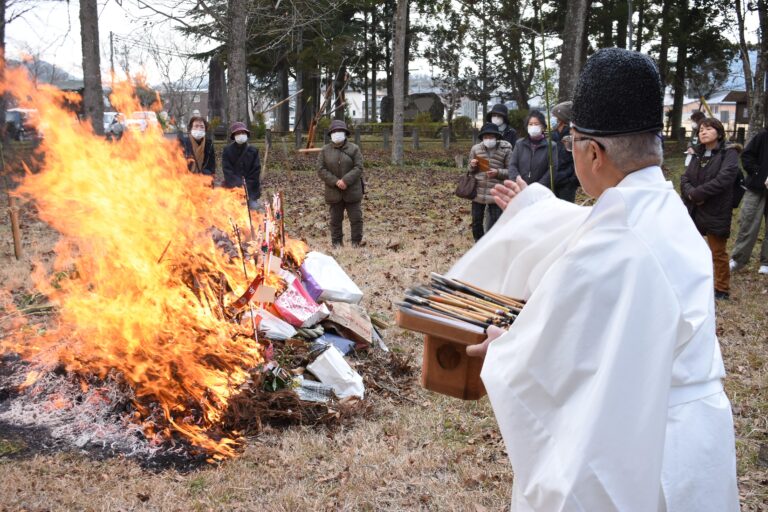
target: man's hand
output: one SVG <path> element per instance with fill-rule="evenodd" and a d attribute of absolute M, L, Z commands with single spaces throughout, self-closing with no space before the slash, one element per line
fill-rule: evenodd
<path fill-rule="evenodd" d="M 695 154 L 693 147 L 689 147 L 686 152 L 686 154 L 692 155 Z"/>
<path fill-rule="evenodd" d="M 498 169 L 491 169 L 485 174 L 490 178 L 495 178 L 498 174 Z"/>
<path fill-rule="evenodd" d="M 504 330 L 494 325 L 490 325 L 486 331 L 487 337 L 485 341 L 479 344 L 467 346 L 466 352 L 469 357 L 476 357 L 485 358 L 490 343 L 494 340 L 507 332 Z"/>
<path fill-rule="evenodd" d="M 491 188 L 491 194 L 494 198 L 495 203 L 503 210 L 506 208 L 510 201 L 524 189 L 527 187 L 527 183 L 522 178 L 518 176 L 515 181 L 505 180 L 503 184 L 496 184 L 492 190 Z"/>
<path fill-rule="evenodd" d="M 337 188 L 338 188 L 341 190 L 346 190 L 347 188 L 347 186 L 345 182 L 341 179 L 339 179 L 336 183 Z"/>
<path fill-rule="evenodd" d="M 469 166 L 474 169 L 475 168 L 476 168 L 478 164 L 478 160 L 477 159 L 473 159 L 469 161 Z"/>

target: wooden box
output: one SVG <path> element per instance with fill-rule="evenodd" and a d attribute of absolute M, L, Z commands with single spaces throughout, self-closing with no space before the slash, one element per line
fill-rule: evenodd
<path fill-rule="evenodd" d="M 487 338 L 483 329 L 463 322 L 439 318 L 412 310 L 402 309 L 396 313 L 396 322 L 400 327 L 425 334 L 421 384 L 426 389 L 450 396 L 466 400 L 476 400 L 484 396 L 486 392 L 480 377 L 483 359 L 468 357 L 465 350 L 468 345 L 480 343 Z"/>

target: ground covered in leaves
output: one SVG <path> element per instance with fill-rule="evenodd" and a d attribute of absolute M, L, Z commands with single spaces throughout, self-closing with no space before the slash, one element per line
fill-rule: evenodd
<path fill-rule="evenodd" d="M 267 425 L 250 437 L 240 458 L 192 471 L 147 471 L 134 462 L 116 458 L 98 459 L 83 453 L 34 453 L 18 436 L 0 434 L 0 510 L 300 510 L 503 510 L 508 507 L 512 474 L 488 400 L 463 402 L 419 389 L 417 370 L 406 385 L 374 375 L 367 377 L 370 408 L 337 428 Z M 454 157 L 469 150 L 462 147 L 448 153 L 435 150 L 407 153 L 405 168 L 391 167 L 381 149 L 365 151 L 367 194 L 364 204 L 365 247 L 331 249 L 321 183 L 314 172 L 314 156 L 293 157 L 287 149 L 276 147 L 268 161 L 264 182 L 265 192 L 281 189 L 285 194 L 287 228 L 292 235 L 306 239 L 312 249 L 333 254 L 365 293 L 363 305 L 372 313 L 393 325 L 394 304 L 409 285 L 426 281 L 430 271 L 443 272 L 471 246 L 469 203 L 451 196 L 458 174 Z M 718 304 L 718 328 L 728 373 L 726 388 L 734 404 L 742 511 L 768 510 L 768 357 L 765 346 L 768 336 L 768 278 L 758 275 L 754 260 L 748 269 L 733 276 L 732 300 Z M 35 217 L 32 205 L 23 205 L 24 261 L 14 262 L 7 216 L 0 216 L 0 287 L 13 291 L 19 305 L 28 309 L 30 314 L 46 314 L 30 287 L 29 271 L 51 261 L 55 234 Z M 421 339 L 417 335 L 392 327 L 385 331 L 385 341 L 399 357 L 420 366 Z M 674 158 L 668 162 L 672 177 L 680 172 L 681 160 Z"/>

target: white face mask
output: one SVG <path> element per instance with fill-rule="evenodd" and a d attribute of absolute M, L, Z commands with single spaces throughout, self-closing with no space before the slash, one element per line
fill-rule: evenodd
<path fill-rule="evenodd" d="M 342 143 L 346 138 L 346 134 L 345 133 L 340 131 L 336 131 L 336 132 L 331 133 L 330 137 L 333 143 L 338 144 Z"/>
<path fill-rule="evenodd" d="M 235 142 L 239 144 L 243 144 L 247 142 L 248 138 L 249 137 L 245 134 L 236 134 L 234 140 L 235 138 Z"/>
<path fill-rule="evenodd" d="M 696 123 L 692 123 L 692 130 L 695 131 L 698 129 L 698 124 Z"/>
<path fill-rule="evenodd" d="M 529 136 L 533 137 L 537 137 L 541 135 L 542 133 L 542 127 L 539 125 L 529 125 L 528 128 L 528 132 Z"/>
<path fill-rule="evenodd" d="M 492 116 L 491 118 L 491 122 L 497 126 L 502 126 L 504 123 L 505 125 L 504 118 L 500 116 Z"/>
<path fill-rule="evenodd" d="M 494 139 L 483 139 L 483 145 L 487 148 L 491 149 L 496 147 L 497 143 L 497 139 L 493 138 Z"/>
<path fill-rule="evenodd" d="M 205 130 L 195 129 L 194 129 L 190 131 L 190 135 L 196 140 L 200 140 L 204 138 L 205 136 Z"/>

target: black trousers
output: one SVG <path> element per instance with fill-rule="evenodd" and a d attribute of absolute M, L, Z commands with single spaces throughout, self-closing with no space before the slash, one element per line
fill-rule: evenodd
<path fill-rule="evenodd" d="M 555 185 L 555 189 L 554 192 L 557 197 L 563 200 L 573 203 L 575 202 L 576 192 L 579 185 L 577 181 L 573 181 L 562 185 Z"/>
<path fill-rule="evenodd" d="M 482 204 L 472 201 L 472 232 L 474 240 L 477 241 L 491 228 L 502 214 L 502 210 L 495 204 Z"/>
<path fill-rule="evenodd" d="M 336 203 L 329 203 L 330 221 L 331 239 L 333 244 L 343 244 L 343 225 L 344 211 L 346 210 L 349 219 L 351 230 L 351 240 L 353 244 L 361 243 L 363 235 L 363 218 L 361 204 L 361 200 L 353 203 L 341 201 Z"/>

